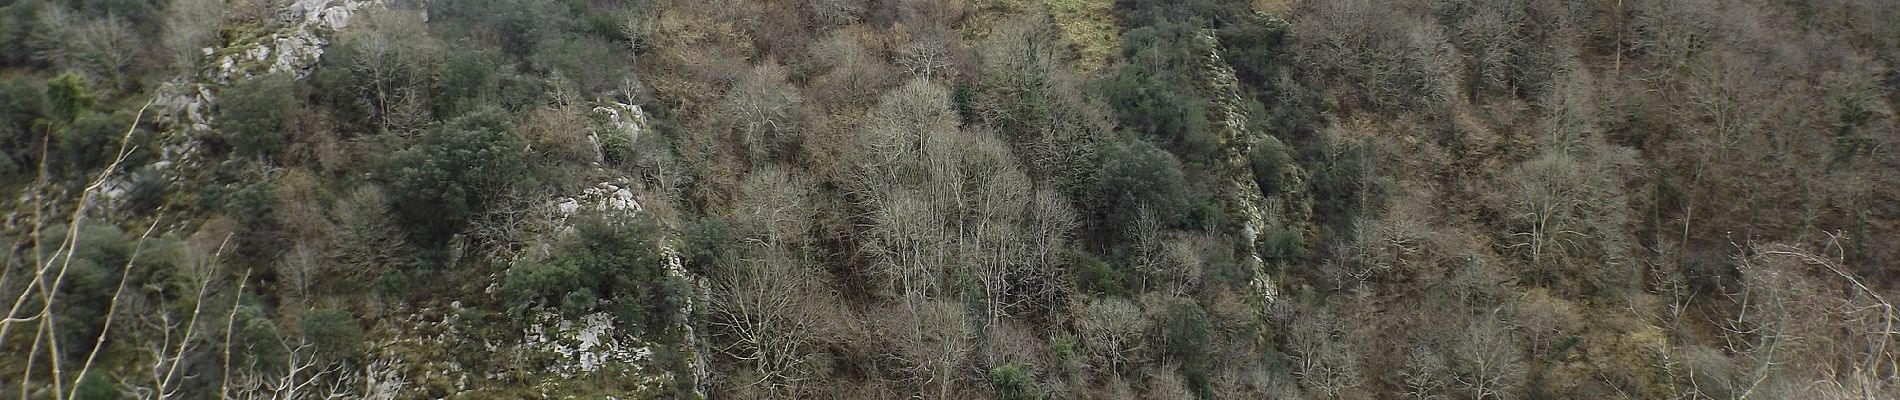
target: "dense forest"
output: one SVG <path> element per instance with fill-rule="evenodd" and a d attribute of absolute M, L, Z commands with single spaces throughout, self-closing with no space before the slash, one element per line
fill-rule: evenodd
<path fill-rule="evenodd" d="M 1900 228 L 1900 3 L 1874 0 L 0 0 L 0 397 L 31 399 L 896 399 L 1542 399 L 1895 399 L 1900 384 Z"/>

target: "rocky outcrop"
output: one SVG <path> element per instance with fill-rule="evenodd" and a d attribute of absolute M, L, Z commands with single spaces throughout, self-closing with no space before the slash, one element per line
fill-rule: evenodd
<path fill-rule="evenodd" d="M 1271 211 L 1279 204 L 1270 200 L 1260 191 L 1248 160 L 1253 145 L 1267 133 L 1250 130 L 1247 123 L 1250 119 L 1244 93 L 1232 67 L 1224 59 L 1212 30 L 1203 30 L 1197 38 L 1205 55 L 1201 61 L 1199 73 L 1204 75 L 1203 84 L 1197 88 L 1212 100 L 1213 114 L 1211 119 L 1219 139 L 1220 158 L 1214 168 L 1223 187 L 1217 192 L 1218 198 L 1229 214 L 1239 219 L 1246 252 L 1251 255 L 1249 262 L 1257 271 L 1265 264 L 1258 256 L 1258 249 L 1270 229 L 1290 222 Z M 1254 288 L 1263 301 L 1270 304 L 1277 296 L 1277 287 L 1268 273 L 1255 274 Z"/>
<path fill-rule="evenodd" d="M 231 29 L 235 32 L 248 32 L 252 35 L 233 39 L 227 46 L 202 49 L 206 67 L 202 70 L 176 78 L 162 85 L 153 104 L 157 121 L 169 134 L 161 154 L 164 160 L 190 162 L 195 152 L 195 134 L 209 130 L 217 89 L 249 77 L 273 73 L 286 73 L 300 79 L 308 76 L 337 32 L 347 27 L 352 17 L 360 11 L 380 5 L 384 0 L 298 0 L 279 11 L 277 23 L 266 24 L 276 29 L 250 31 Z"/>
<path fill-rule="evenodd" d="M 589 313 L 578 320 L 563 319 L 558 313 L 540 309 L 529 319 L 523 345 L 526 349 L 553 355 L 554 364 L 548 369 L 563 378 L 572 378 L 578 375 L 599 372 L 611 366 L 624 366 L 635 369 L 650 362 L 654 353 L 650 345 L 642 343 L 628 335 L 617 332 L 617 325 L 612 315 L 604 312 Z M 650 376 L 655 374 L 637 374 Z"/>

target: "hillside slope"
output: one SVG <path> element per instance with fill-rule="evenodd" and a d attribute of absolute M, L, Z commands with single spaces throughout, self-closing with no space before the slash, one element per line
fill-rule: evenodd
<path fill-rule="evenodd" d="M 186 398 L 870 398 L 1139 399 L 1322 398 L 1900 398 L 1900 314 L 1889 300 L 1900 295 L 1900 8 L 1880 1 L 870 0 L 404 1 L 18 0 L 0 3 L 0 185 L 6 217 L 0 225 L 0 392 L 33 399 Z"/>

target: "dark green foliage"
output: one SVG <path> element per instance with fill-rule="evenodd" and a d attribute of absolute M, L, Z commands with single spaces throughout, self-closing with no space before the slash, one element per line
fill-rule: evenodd
<path fill-rule="evenodd" d="M 119 386 L 105 373 L 97 371 L 92 371 L 79 379 L 73 393 L 74 400 L 119 400 L 125 398 L 124 394 L 119 390 Z"/>
<path fill-rule="evenodd" d="M 351 314 L 343 310 L 332 308 L 326 308 L 303 313 L 299 325 L 302 338 L 313 346 L 319 359 L 337 361 L 354 359 L 362 355 L 366 348 L 366 343 L 363 330 Z"/>
<path fill-rule="evenodd" d="M 1069 266 L 1079 289 L 1085 292 L 1105 296 L 1124 296 L 1130 293 L 1128 278 L 1130 272 L 1124 267 L 1111 264 L 1086 253 L 1078 252 L 1071 252 L 1066 255 Z"/>
<path fill-rule="evenodd" d="M 1038 400 L 1046 397 L 1045 393 L 1036 383 L 1031 366 L 1020 362 L 1006 364 L 992 368 L 989 374 L 990 382 L 998 400 Z"/>
<path fill-rule="evenodd" d="M 738 255 L 735 244 L 739 241 L 733 234 L 730 224 L 721 218 L 703 218 L 686 226 L 682 235 L 681 257 L 685 267 L 692 272 L 703 275 L 713 274 L 715 266 L 732 265 L 731 261 Z"/>
<path fill-rule="evenodd" d="M 636 145 L 625 135 L 615 134 L 599 135 L 602 157 L 608 165 L 623 167 L 634 167 L 640 155 L 636 149 Z"/>
<path fill-rule="evenodd" d="M 1290 26 L 1280 18 L 1248 13 L 1236 21 L 1217 30 L 1217 37 L 1224 51 L 1224 58 L 1235 70 L 1236 76 L 1244 84 L 1258 88 L 1266 87 L 1279 77 L 1283 69 L 1291 61 L 1286 48 L 1291 38 Z"/>
<path fill-rule="evenodd" d="M 1261 257 L 1274 265 L 1283 265 L 1293 262 L 1306 253 L 1305 241 L 1301 233 L 1296 229 L 1282 228 L 1276 228 L 1268 233 L 1260 249 Z"/>
<path fill-rule="evenodd" d="M 266 180 L 247 183 L 234 183 L 216 187 L 207 188 L 201 195 L 202 205 L 231 217 L 247 228 L 256 229 L 265 228 L 273 223 L 271 216 L 276 204 L 275 199 L 276 187 Z"/>
<path fill-rule="evenodd" d="M 1237 247 L 1223 239 L 1218 246 L 1208 250 L 1204 257 L 1207 278 L 1213 283 L 1223 284 L 1232 287 L 1242 287 L 1249 284 L 1256 272 L 1237 258 Z"/>
<path fill-rule="evenodd" d="M 498 73 L 501 66 L 488 51 L 455 51 L 446 55 L 435 82 L 435 91 L 432 102 L 437 116 L 448 116 L 463 115 L 486 105 L 494 104 L 498 100 L 501 78 Z"/>
<path fill-rule="evenodd" d="M 643 220 L 610 220 L 596 216 L 583 216 L 579 226 L 579 240 L 556 254 L 562 254 L 549 261 L 521 263 L 510 269 L 504 279 L 502 290 L 511 307 L 520 310 L 526 307 L 555 306 L 569 313 L 578 314 L 600 309 L 603 299 L 612 305 L 604 310 L 614 313 L 617 320 L 638 327 L 670 326 L 674 311 L 681 305 L 678 294 L 682 289 L 667 276 L 655 242 L 657 235 L 650 222 Z M 658 335 L 658 331 L 646 331 L 651 335 Z"/>
<path fill-rule="evenodd" d="M 116 156 L 119 143 L 130 123 L 130 118 L 121 118 L 117 115 L 95 112 L 87 110 L 79 113 L 76 119 L 68 126 L 55 132 L 53 148 L 48 167 L 63 173 L 74 173 L 93 170 L 106 165 Z"/>
<path fill-rule="evenodd" d="M 1125 11 L 1126 20 L 1143 22 L 1161 20 L 1182 21 L 1196 19 L 1204 19 L 1216 22 L 1223 18 L 1238 18 L 1251 14 L 1247 2 L 1236 0 L 1116 0 L 1116 7 Z"/>
<path fill-rule="evenodd" d="M 552 39 L 542 43 L 530 59 L 533 69 L 562 77 L 569 81 L 573 89 L 583 93 L 597 93 L 612 89 L 621 84 L 625 73 L 624 63 L 629 57 L 623 56 L 625 46 L 608 42 L 599 38 L 587 36 L 571 37 Z"/>
<path fill-rule="evenodd" d="M 127 179 L 127 187 L 120 206 L 122 210 L 138 213 L 145 213 L 153 210 L 164 204 L 166 194 L 170 185 L 163 173 L 154 167 L 148 165 L 131 172 Z"/>
<path fill-rule="evenodd" d="M 1284 187 L 1286 179 L 1285 175 L 1292 165 L 1292 156 L 1286 146 L 1276 138 L 1270 136 L 1266 136 L 1254 143 L 1248 154 L 1248 161 L 1256 182 L 1263 195 L 1270 197 L 1285 193 L 1289 188 Z"/>
<path fill-rule="evenodd" d="M 443 246 L 450 236 L 460 231 L 506 191 L 529 176 L 524 142 L 513 133 L 512 123 L 499 111 L 487 110 L 469 114 L 429 131 L 410 147 L 395 154 L 384 169 L 383 177 L 387 182 L 395 216 L 417 245 L 427 248 Z"/>
<path fill-rule="evenodd" d="M 47 108 L 46 100 L 43 91 L 20 79 L 0 79 L 0 185 L 33 169 L 32 164 L 38 159 L 40 144 L 37 133 L 41 130 L 37 127 Z"/>
<path fill-rule="evenodd" d="M 14 78 L 0 79 L 0 139 L 7 140 L 6 144 L 22 144 L 21 137 L 32 129 L 36 120 L 42 117 L 47 111 L 47 100 L 42 90 L 23 80 Z"/>
<path fill-rule="evenodd" d="M 534 54 L 544 42 L 574 28 L 578 20 L 563 3 L 557 2 L 522 0 L 448 0 L 429 2 L 427 11 L 432 23 L 446 31 L 445 38 L 456 39 L 467 37 L 487 38 L 500 47 L 504 53 L 518 59 L 524 59 Z"/>
<path fill-rule="evenodd" d="M 1156 326 L 1159 330 L 1164 353 L 1169 359 L 1176 360 L 1186 365 L 1198 365 L 1205 361 L 1208 341 L 1213 338 L 1213 324 L 1210 317 L 1202 307 L 1190 298 L 1174 298 L 1166 306 L 1165 311 L 1156 322 Z"/>
<path fill-rule="evenodd" d="M 1315 146 L 1309 149 L 1312 168 L 1311 181 L 1314 198 L 1315 217 L 1336 236 L 1349 232 L 1352 227 L 1366 212 L 1373 211 L 1383 202 L 1386 183 L 1376 175 L 1376 149 L 1370 144 L 1333 142 Z"/>
<path fill-rule="evenodd" d="M 19 66 L 26 65 L 32 61 L 33 50 L 29 44 L 29 38 L 33 31 L 31 23 L 42 4 L 36 1 L 16 1 L 0 7 L 0 65 L 13 66 Z"/>
<path fill-rule="evenodd" d="M 1105 155 L 1100 184 L 1102 204 L 1098 212 L 1104 216 L 1104 220 L 1127 224 L 1135 222 L 1142 211 L 1152 212 L 1161 222 L 1170 226 L 1182 226 L 1188 223 L 1199 202 L 1186 187 L 1180 163 L 1170 154 L 1141 139 L 1128 138 Z"/>
<path fill-rule="evenodd" d="M 1105 86 L 1106 98 L 1116 110 L 1122 125 L 1166 145 L 1191 162 L 1206 162 L 1212 159 L 1217 143 L 1209 118 L 1210 103 L 1195 90 L 1191 79 L 1195 74 L 1196 57 L 1194 50 L 1203 48 L 1194 37 L 1196 31 L 1190 26 L 1160 20 L 1155 26 L 1132 29 L 1123 35 L 1124 56 L 1129 60 Z"/>
<path fill-rule="evenodd" d="M 300 332 L 283 328 L 266 313 L 260 298 L 253 293 L 245 293 L 238 296 L 239 305 L 235 308 L 230 335 L 233 365 L 257 366 L 267 371 L 280 370 L 290 356 L 290 352 L 300 345 L 297 336 Z M 231 298 L 209 299 L 205 308 L 232 311 Z M 307 350 L 298 357 L 309 357 Z"/>
<path fill-rule="evenodd" d="M 221 94 L 218 103 L 218 117 L 215 121 L 218 133 L 216 137 L 226 149 L 238 156 L 269 160 L 282 151 L 289 135 L 287 124 L 291 114 L 299 104 L 294 96 L 294 86 L 290 77 L 283 74 L 268 74 L 243 80 L 225 89 Z"/>
<path fill-rule="evenodd" d="M 103 328 L 103 321 L 127 263 L 131 260 L 136 243 L 135 238 L 116 227 L 101 223 L 87 223 L 80 228 L 70 263 L 67 267 L 53 311 L 57 317 L 62 343 L 93 343 Z M 49 228 L 42 233 L 42 240 L 57 244 L 69 237 L 63 226 Z M 84 356 L 91 346 L 69 346 L 61 348 L 69 356 Z M 46 246 L 42 249 L 48 259 L 59 256 L 51 253 L 56 246 Z"/>
<path fill-rule="evenodd" d="M 46 95 L 49 108 L 49 118 L 56 123 L 72 123 L 86 110 L 91 109 L 94 100 L 84 80 L 77 75 L 69 72 L 60 75 L 47 83 Z"/>
<path fill-rule="evenodd" d="M 592 276 L 583 275 L 577 263 L 569 258 L 559 258 L 546 262 L 522 262 L 509 269 L 504 279 L 502 290 L 505 297 L 512 306 L 537 305 L 556 305 L 571 292 L 591 286 Z M 593 305 L 589 304 L 587 308 L 591 309 Z"/>

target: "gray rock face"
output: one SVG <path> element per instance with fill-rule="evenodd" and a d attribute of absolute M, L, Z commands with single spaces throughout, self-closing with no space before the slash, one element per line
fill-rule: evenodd
<path fill-rule="evenodd" d="M 178 77 L 162 86 L 154 103 L 158 122 L 170 132 L 163 156 L 168 161 L 190 161 L 195 149 L 195 133 L 209 131 L 216 89 L 249 77 L 272 73 L 288 73 L 298 79 L 308 76 L 337 32 L 347 27 L 352 16 L 359 11 L 381 5 L 383 0 L 297 0 L 279 12 L 280 23 L 275 30 L 260 32 L 251 37 L 235 39 L 229 48 L 204 48 L 207 68 L 194 74 Z"/>

